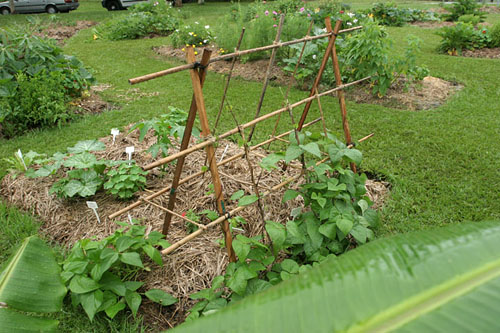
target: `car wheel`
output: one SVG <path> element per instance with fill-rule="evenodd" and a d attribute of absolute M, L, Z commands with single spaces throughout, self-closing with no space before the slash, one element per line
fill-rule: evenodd
<path fill-rule="evenodd" d="M 49 14 L 53 14 L 57 13 L 57 11 L 56 7 L 52 6 L 47 6 L 46 8 L 46 12 Z"/>
<path fill-rule="evenodd" d="M 109 3 L 108 1 L 107 7 L 108 11 L 110 11 L 119 10 L 120 8 L 119 3 L 116 1 L 110 1 Z"/>
<path fill-rule="evenodd" d="M 0 11 L 1 14 L 4 15 L 9 15 L 10 13 L 10 9 L 8 8 L 2 8 Z"/>

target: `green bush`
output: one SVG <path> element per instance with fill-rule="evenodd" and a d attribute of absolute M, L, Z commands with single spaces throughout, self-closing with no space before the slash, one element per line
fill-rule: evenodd
<path fill-rule="evenodd" d="M 458 20 L 459 22 L 468 23 L 474 26 L 478 25 L 481 21 L 481 17 L 471 14 L 466 14 L 468 15 L 463 15 L 458 18 Z"/>
<path fill-rule="evenodd" d="M 150 2 L 138 4 L 132 7 L 128 15 L 115 18 L 95 30 L 96 34 L 110 40 L 137 39 L 149 35 L 154 34 L 166 36 L 173 32 L 179 25 L 179 19 L 174 15 L 174 11 L 169 3 L 163 1 L 155 2 Z"/>
<path fill-rule="evenodd" d="M 491 43 L 491 47 L 500 47 L 500 22 L 498 22 L 491 28 L 490 33 Z"/>
<path fill-rule="evenodd" d="M 71 56 L 64 55 L 62 49 L 56 45 L 54 41 L 35 36 L 29 31 L 13 31 L 1 30 L 0 37 L 0 125 L 2 134 L 8 137 L 20 134 L 29 129 L 49 126 L 63 122 L 71 117 L 70 113 L 67 109 L 67 102 L 73 98 L 78 97 L 96 81 L 79 60 Z"/>
<path fill-rule="evenodd" d="M 2 126 L 2 131 L 5 136 L 10 137 L 21 134 L 27 130 L 39 127 L 48 127 L 65 121 L 71 118 L 71 113 L 67 107 L 67 103 L 69 99 L 65 85 L 64 75 L 58 72 L 52 72 L 48 73 L 44 70 L 31 77 L 21 73 L 16 76 L 17 87 L 13 95 L 1 98 L 0 122 Z"/>
<path fill-rule="evenodd" d="M 402 26 L 409 22 L 422 21 L 432 21 L 439 20 L 434 13 L 429 11 L 409 8 L 398 8 L 395 3 L 375 3 L 373 7 L 369 11 L 377 21 L 379 24 L 389 26 Z"/>
<path fill-rule="evenodd" d="M 442 16 L 447 21 L 457 21 L 461 16 L 470 14 L 471 15 L 475 15 L 480 17 L 480 22 L 483 22 L 485 18 L 485 13 L 478 10 L 480 6 L 476 0 L 457 0 L 452 6 L 445 8 L 451 13 Z"/>
<path fill-rule="evenodd" d="M 459 22 L 454 26 L 444 27 L 436 33 L 442 37 L 438 50 L 439 52 L 448 53 L 451 55 L 461 55 L 463 50 L 469 50 L 487 47 L 490 45 L 490 37 L 486 28 L 482 28 L 477 30 L 470 24 Z"/>

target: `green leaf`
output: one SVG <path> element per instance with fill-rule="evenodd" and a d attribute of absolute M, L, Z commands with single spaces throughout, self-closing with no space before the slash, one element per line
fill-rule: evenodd
<path fill-rule="evenodd" d="M 258 199 L 257 195 L 253 194 L 255 195 L 248 195 L 244 196 L 239 200 L 238 205 L 238 206 L 242 207 L 243 206 L 247 206 L 257 201 Z"/>
<path fill-rule="evenodd" d="M 354 226 L 350 232 L 350 233 L 356 240 L 357 241 L 362 244 L 366 242 L 368 234 L 367 232 L 368 230 L 367 228 L 363 226 L 358 224 L 359 225 Z"/>
<path fill-rule="evenodd" d="M 304 235 L 300 229 L 297 222 L 293 221 L 288 221 L 286 225 L 287 235 L 291 244 L 303 244 L 306 240 Z"/>
<path fill-rule="evenodd" d="M 67 159 L 63 163 L 64 166 L 70 168 L 75 168 L 80 169 L 91 168 L 97 163 L 97 159 L 93 154 L 86 152 L 82 153 L 80 153 L 72 156 Z"/>
<path fill-rule="evenodd" d="M 136 292 L 127 292 L 126 296 L 125 294 L 125 299 L 127 304 L 131 310 L 134 317 L 135 318 L 139 307 L 142 301 L 142 297 Z"/>
<path fill-rule="evenodd" d="M 289 273 L 294 274 L 299 272 L 299 264 L 293 260 L 289 259 L 286 259 L 281 262 L 281 269 Z"/>
<path fill-rule="evenodd" d="M 125 283 L 121 281 L 121 279 L 117 276 L 110 272 L 105 272 L 102 277 L 99 283 L 101 286 L 100 288 L 103 290 L 109 290 L 120 296 L 125 296 L 126 292 L 126 290 Z"/>
<path fill-rule="evenodd" d="M 380 222 L 380 218 L 378 212 L 372 209 L 368 209 L 364 212 L 363 216 L 368 222 L 371 225 L 369 226 L 376 227 Z"/>
<path fill-rule="evenodd" d="M 116 316 L 116 314 L 125 308 L 125 304 L 121 302 L 119 302 L 105 309 L 105 312 L 108 317 L 112 319 Z"/>
<path fill-rule="evenodd" d="M 299 147 L 303 150 L 317 157 L 321 157 L 321 152 L 317 143 L 313 142 L 311 142 L 305 145 L 300 145 Z"/>
<path fill-rule="evenodd" d="M 287 150 L 285 156 L 285 161 L 287 164 L 291 162 L 292 160 L 296 159 L 302 155 L 303 154 L 303 150 L 298 146 L 294 145 L 290 145 Z"/>
<path fill-rule="evenodd" d="M 99 289 L 92 292 L 80 295 L 81 304 L 90 320 L 91 321 L 93 321 L 94 315 L 96 314 L 97 310 L 101 305 L 103 301 L 103 292 Z"/>
<path fill-rule="evenodd" d="M 167 306 L 176 303 L 179 299 L 175 298 L 169 294 L 162 290 L 158 289 L 151 289 L 145 293 L 145 296 L 149 298 L 152 301 L 160 304 L 164 306 Z"/>
<path fill-rule="evenodd" d="M 249 270 L 247 266 L 240 266 L 235 272 L 232 277 L 228 280 L 227 285 L 233 291 L 241 296 L 243 296 L 245 293 L 248 281 L 249 280 L 257 276 L 257 273 L 253 272 L 254 271 Z"/>
<path fill-rule="evenodd" d="M 361 163 L 362 159 L 362 154 L 359 150 L 353 149 L 344 149 L 343 154 L 344 152 L 344 156 L 348 158 L 351 162 L 353 162 L 358 165 Z"/>
<path fill-rule="evenodd" d="M 250 251 L 251 247 L 250 245 L 240 240 L 241 237 L 237 237 L 237 238 L 233 240 L 232 246 L 234 251 L 237 256 L 239 261 L 243 262 L 246 260 L 247 256 Z"/>
<path fill-rule="evenodd" d="M 335 223 L 325 223 L 320 226 L 318 230 L 321 234 L 332 240 L 334 240 L 336 237 L 336 227 L 337 227 Z"/>
<path fill-rule="evenodd" d="M 234 200 L 233 201 L 240 199 L 244 194 L 244 191 L 243 190 L 239 190 L 237 191 L 231 195 L 230 200 Z"/>
<path fill-rule="evenodd" d="M 143 249 L 146 253 L 157 265 L 162 266 L 163 264 L 162 258 L 161 254 L 157 249 L 150 245 L 146 245 L 142 247 L 144 248 Z"/>
<path fill-rule="evenodd" d="M 9 309 L 0 308 L 0 332 L 10 333 L 11 332 L 57 332 L 57 328 L 59 321 L 45 318 L 29 316 Z"/>
<path fill-rule="evenodd" d="M 204 309 L 203 313 L 206 314 L 206 312 L 210 311 L 212 313 L 220 309 L 224 308 L 227 304 L 227 300 L 223 298 L 219 298 L 209 302 Z"/>
<path fill-rule="evenodd" d="M 313 327 L 316 332 L 425 332 L 430 330 L 438 332 L 461 332 L 467 327 L 476 332 L 491 332 L 499 330 L 498 311 L 500 300 L 497 296 L 500 289 L 500 221 L 463 223 L 445 227 L 389 237 L 366 244 L 335 258 L 329 258 L 317 266 L 288 281 L 209 316 L 175 328 L 177 332 L 216 331 L 225 324 L 233 331 L 264 332 L 293 332 L 303 327 Z"/>
<path fill-rule="evenodd" d="M 260 166 L 264 169 L 269 171 L 277 168 L 276 164 L 285 157 L 281 154 L 269 154 L 261 160 Z"/>
<path fill-rule="evenodd" d="M 138 243 L 138 241 L 128 236 L 120 236 L 116 241 L 116 248 L 118 252 L 122 252 L 126 250 L 131 246 L 137 243 Z"/>
<path fill-rule="evenodd" d="M 99 151 L 105 150 L 106 147 L 105 144 L 97 140 L 87 140 L 85 141 L 80 141 L 75 144 L 75 146 L 68 148 L 68 152 L 75 154 L 84 152 Z"/>
<path fill-rule="evenodd" d="M 71 291 L 75 293 L 82 294 L 90 292 L 99 288 L 100 286 L 97 282 L 83 275 L 76 275 L 71 281 L 69 285 L 70 292 Z"/>
<path fill-rule="evenodd" d="M 337 227 L 345 234 L 347 235 L 352 229 L 353 225 L 353 222 L 350 220 L 342 218 L 341 218 L 336 221 L 336 223 Z"/>
<path fill-rule="evenodd" d="M 120 259 L 123 263 L 139 267 L 144 268 L 142 261 L 139 254 L 136 252 L 128 252 L 124 253 L 121 253 L 120 255 Z"/>
<path fill-rule="evenodd" d="M 301 193 L 295 190 L 289 189 L 284 193 L 283 197 L 282 202 L 286 202 L 290 200 L 295 199 L 298 195 L 302 194 Z"/>
<path fill-rule="evenodd" d="M 276 252 L 283 248 L 286 238 L 286 231 L 285 227 L 281 224 L 276 222 L 271 221 L 267 221 L 265 227 L 265 228 L 271 239 L 273 246 L 274 251 Z"/>
<path fill-rule="evenodd" d="M 62 301 L 67 291 L 61 281 L 60 274 L 60 268 L 55 260 L 54 255 L 49 247 L 41 240 L 37 236 L 32 236 L 25 239 L 20 247 L 9 260 L 4 269 L 0 275 L 0 302 L 7 304 L 8 307 L 17 310 L 27 312 L 43 312 L 41 313 L 61 311 L 62 306 Z M 4 318 L 12 318 L 13 315 L 9 312 L 3 312 Z M 4 324 L 0 319 L 0 329 Z M 27 318 L 23 314 L 22 317 Z"/>

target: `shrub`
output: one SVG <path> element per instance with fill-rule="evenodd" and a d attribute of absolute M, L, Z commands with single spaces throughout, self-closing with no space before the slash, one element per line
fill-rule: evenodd
<path fill-rule="evenodd" d="M 215 40 L 212 32 L 209 25 L 202 25 L 197 22 L 192 25 L 185 25 L 176 29 L 172 36 L 172 42 L 173 46 L 177 48 L 186 45 L 190 45 L 196 47 L 204 46 L 210 43 Z"/>
<path fill-rule="evenodd" d="M 67 107 L 69 97 L 66 92 L 64 75 L 58 72 L 52 72 L 48 73 L 44 70 L 31 77 L 21 73 L 16 76 L 17 88 L 11 96 L 2 98 L 2 103 L 0 113 L 0 122 L 2 125 L 2 131 L 5 136 L 10 137 L 21 134 L 27 130 L 39 127 L 46 127 L 61 123 L 71 118 L 71 113 Z"/>
<path fill-rule="evenodd" d="M 447 27 L 442 27 L 444 28 L 436 33 L 443 38 L 442 39 L 438 48 L 438 51 L 452 55 L 461 54 L 464 49 L 469 49 L 469 50 L 487 47 L 490 43 L 487 29 L 484 28 L 477 30 L 470 24 L 459 22 L 455 26 Z"/>
<path fill-rule="evenodd" d="M 135 39 L 149 35 L 154 34 L 166 36 L 173 32 L 179 26 L 179 21 L 169 3 L 163 1 L 155 2 L 149 2 L 138 4 L 132 7 L 129 14 L 125 16 L 121 16 L 113 19 L 99 28 L 95 29 L 96 34 L 111 40 Z"/>
<path fill-rule="evenodd" d="M 96 81 L 79 60 L 71 56 L 64 55 L 61 48 L 56 45 L 53 40 L 44 39 L 33 35 L 30 31 L 11 31 L 1 30 L 0 35 L 0 122 L 3 134 L 9 137 L 19 134 L 29 129 L 54 125 L 70 118 L 70 113 L 67 109 L 66 104 L 71 98 L 78 97 Z"/>
<path fill-rule="evenodd" d="M 480 5 L 474 0 L 458 0 L 450 7 L 446 9 L 451 13 L 442 16 L 447 21 L 457 21 L 461 16 L 470 14 L 480 17 L 480 22 L 483 22 L 485 18 L 485 13 L 479 11 Z"/>
<path fill-rule="evenodd" d="M 409 22 L 422 21 L 435 21 L 439 19 L 434 12 L 429 12 L 425 10 L 414 9 L 410 8 L 398 8 L 395 3 L 376 3 L 370 11 L 370 12 L 379 24 L 389 26 L 401 26 Z"/>
<path fill-rule="evenodd" d="M 498 22 L 491 28 L 490 32 L 491 42 L 491 47 L 500 47 L 500 22 Z"/>
<path fill-rule="evenodd" d="M 468 23 L 474 26 L 478 25 L 481 21 L 481 17 L 471 14 L 466 14 L 468 15 L 463 15 L 458 18 L 458 20 L 459 22 Z"/>

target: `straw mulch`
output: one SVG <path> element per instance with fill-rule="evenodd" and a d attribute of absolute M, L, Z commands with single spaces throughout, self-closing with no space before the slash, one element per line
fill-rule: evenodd
<path fill-rule="evenodd" d="M 85 199 L 63 200 L 49 194 L 49 190 L 55 179 L 46 178 L 30 179 L 21 175 L 15 178 L 11 176 L 4 177 L 0 190 L 0 194 L 10 203 L 39 216 L 43 222 L 42 231 L 50 238 L 68 247 L 79 239 L 92 237 L 103 238 L 118 228 L 107 216 L 132 203 L 117 200 L 104 193 L 99 193 L 90 199 L 97 202 L 99 215 L 102 223 L 98 223 L 93 211 L 87 208 Z M 155 268 L 143 277 L 146 282 L 145 289 L 160 288 L 179 298 L 179 303 L 167 308 L 163 308 L 146 300 L 142 309 L 149 324 L 155 327 L 169 328 L 183 321 L 192 302 L 188 299 L 190 294 L 208 287 L 215 276 L 222 274 L 228 261 L 225 251 L 216 241 L 222 238 L 220 227 L 215 227 L 186 244 L 173 253 L 164 257 L 164 266 Z M 210 192 L 211 176 L 208 173 L 179 187 L 175 212 L 182 213 L 191 210 L 198 213 L 205 209 L 216 210 L 213 196 Z M 126 160 L 125 147 L 134 145 L 135 149 L 133 157 L 139 165 L 143 166 L 153 162 L 152 156 L 145 151 L 157 139 L 148 134 L 143 142 L 139 142 L 137 131 L 129 134 L 125 131 L 117 137 L 116 142 L 112 144 L 111 136 L 100 140 L 106 144 L 107 150 L 95 153 L 98 157 L 115 160 Z M 229 199 L 232 193 L 242 189 L 248 194 L 254 193 L 249 168 L 246 159 L 238 159 L 219 168 L 228 210 L 235 208 L 237 204 Z M 285 189 L 263 198 L 263 206 L 266 219 L 286 223 L 292 208 L 302 205 L 300 198 L 286 203 L 280 202 Z M 288 167 L 287 170 L 264 171 L 257 165 L 261 158 L 252 153 L 250 159 L 257 177 L 262 174 L 259 184 L 261 192 L 300 172 L 299 168 Z M 130 216 L 155 230 L 161 230 L 163 222 L 164 212 L 158 208 L 148 204 L 144 204 L 130 211 Z M 137 196 L 145 196 L 170 185 L 174 166 L 170 165 L 163 171 L 157 169 L 150 172 L 148 176 L 147 190 L 142 192 Z M 261 234 L 263 230 L 261 214 L 255 203 L 240 213 L 248 223 L 242 227 L 246 236 Z M 187 156 L 183 173 L 183 177 L 200 171 L 205 162 L 205 151 L 197 151 Z M 187 235 L 185 223 L 181 219 L 174 217 L 167 240 L 172 243 L 181 239 Z M 384 184 L 370 181 L 367 187 L 371 197 L 379 207 L 388 190 Z M 218 162 L 222 157 L 222 153 L 226 150 L 225 157 L 230 157 L 242 151 L 238 145 L 229 141 L 222 141 L 218 146 L 216 154 Z M 152 200 L 157 204 L 167 206 L 168 194 Z M 128 221 L 126 213 L 116 220 Z M 265 154 L 264 149 L 254 151 L 260 154 Z M 297 182 L 290 187 L 297 187 Z"/>

